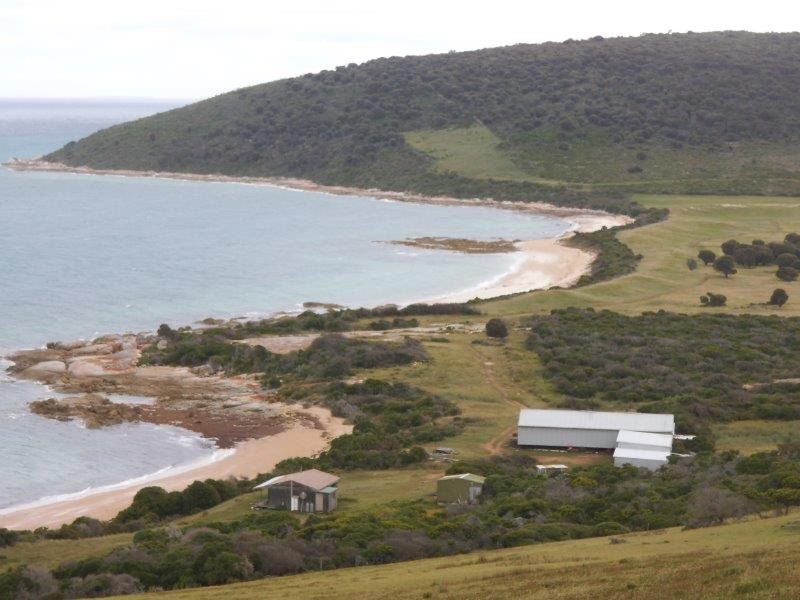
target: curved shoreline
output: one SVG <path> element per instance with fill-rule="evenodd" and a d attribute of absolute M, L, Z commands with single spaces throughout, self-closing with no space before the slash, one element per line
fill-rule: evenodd
<path fill-rule="evenodd" d="M 335 195 L 366 197 L 422 204 L 433 204 L 455 206 L 484 206 L 520 212 L 528 212 L 563 217 L 575 223 L 578 231 L 586 231 L 585 226 L 592 227 L 591 223 L 599 217 L 604 217 L 604 221 L 622 224 L 633 221 L 630 217 L 623 215 L 616 215 L 600 210 L 557 206 L 549 203 L 533 201 L 529 202 L 506 201 L 483 198 L 457 198 L 442 196 L 429 196 L 415 193 L 367 188 L 320 184 L 307 179 L 285 177 L 232 176 L 220 174 L 203 174 L 162 171 L 147 171 L 123 169 L 96 169 L 88 167 L 72 167 L 64 164 L 35 159 L 13 159 L 1 165 L 16 171 L 32 171 L 107 176 L 136 177 L 204 182 L 228 183 L 269 186 L 300 191 L 310 191 Z"/>

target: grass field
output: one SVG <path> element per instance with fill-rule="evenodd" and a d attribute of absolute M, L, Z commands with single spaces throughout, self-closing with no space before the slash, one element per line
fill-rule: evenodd
<path fill-rule="evenodd" d="M 791 440 L 800 440 L 800 420 L 784 421 L 748 420 L 721 424 L 714 427 L 714 432 L 716 436 L 716 447 L 720 450 L 738 450 L 745 455 L 757 452 L 774 450 L 779 443 Z"/>
<path fill-rule="evenodd" d="M 794 599 L 800 586 L 800 519 L 796 512 L 782 517 L 750 520 L 714 528 L 684 531 L 675 529 L 538 545 L 402 563 L 304 574 L 220 587 L 167 593 L 164 597 L 179 600 L 200 600 L 228 597 L 245 600 L 267 598 L 292 598 L 449 599 L 545 598 L 552 599 L 636 599 L 733 598 Z M 149 598 L 151 594 L 131 598 Z"/>
<path fill-rule="evenodd" d="M 616 189 L 622 191 L 677 193 L 751 193 L 800 194 L 800 150 L 795 143 L 750 141 L 752 142 L 675 147 L 662 143 L 616 144 L 600 129 L 583 136 L 561 143 L 558 132 L 542 130 L 534 134 L 519 134 L 506 144 L 483 124 L 477 123 L 469 127 L 407 132 L 403 135 L 408 145 L 432 158 L 432 170 L 439 172 L 452 172 L 475 179 L 509 179 L 586 189 Z"/>
<path fill-rule="evenodd" d="M 440 172 L 452 172 L 478 179 L 506 179 L 528 181 L 546 184 L 561 184 L 561 181 L 536 176 L 521 169 L 513 162 L 509 154 L 500 147 L 502 140 L 482 124 L 475 124 L 470 127 L 408 132 L 404 134 L 406 142 L 415 149 L 427 154 L 433 161 L 433 170 Z"/>
<path fill-rule="evenodd" d="M 696 271 L 688 271 L 685 260 L 695 257 L 700 249 L 707 248 L 720 254 L 719 245 L 732 237 L 747 242 L 759 238 L 768 241 L 782 240 L 786 233 L 800 230 L 800 199 L 776 197 L 654 196 L 638 196 L 638 201 L 647 206 L 670 208 L 670 215 L 667 221 L 619 233 L 619 239 L 644 257 L 634 273 L 605 282 L 581 288 L 530 293 L 484 303 L 482 307 L 489 313 L 513 315 L 547 312 L 552 309 L 573 306 L 608 309 L 633 315 L 661 309 L 685 313 L 694 313 L 710 310 L 700 306 L 699 297 L 708 290 L 728 296 L 727 307 L 712 310 L 733 313 L 771 314 L 785 316 L 800 315 L 800 282 L 785 283 L 775 278 L 775 266 L 744 269 L 727 279 L 709 267 L 700 266 Z M 785 288 L 791 298 L 782 309 L 764 305 L 774 288 Z"/>

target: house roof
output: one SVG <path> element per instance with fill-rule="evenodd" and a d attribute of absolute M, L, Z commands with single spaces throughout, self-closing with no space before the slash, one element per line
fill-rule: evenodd
<path fill-rule="evenodd" d="M 298 472 L 277 476 L 257 485 L 252 489 L 262 489 L 270 487 L 274 485 L 290 481 L 313 489 L 317 491 L 320 491 L 337 483 L 340 479 L 339 477 L 316 469 L 311 469 Z"/>
<path fill-rule="evenodd" d="M 451 480 L 456 479 L 467 480 L 476 483 L 483 484 L 485 481 L 485 477 L 469 473 L 460 474 L 448 475 L 441 477 L 440 480 Z"/>
<path fill-rule="evenodd" d="M 615 450 L 613 455 L 615 459 L 620 458 L 655 460 L 666 462 L 670 453 L 670 452 L 662 450 L 649 450 L 625 448 L 619 448 L 618 446 Z"/>
<path fill-rule="evenodd" d="M 640 432 L 641 431 L 620 430 L 617 437 L 617 444 L 623 448 L 627 444 L 645 445 L 653 447 L 654 450 L 661 449 L 671 450 L 673 441 L 673 437 L 667 434 Z"/>
<path fill-rule="evenodd" d="M 565 410 L 523 409 L 519 415 L 518 425 L 522 427 L 532 427 L 574 429 L 615 430 L 628 430 L 646 432 L 670 433 L 674 432 L 674 416 L 670 414 L 662 414 Z"/>

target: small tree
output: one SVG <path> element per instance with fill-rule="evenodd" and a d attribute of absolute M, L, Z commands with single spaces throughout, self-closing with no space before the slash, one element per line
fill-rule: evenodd
<path fill-rule="evenodd" d="M 698 254 L 698 258 L 707 266 L 715 261 L 716 255 L 712 250 L 702 249 Z"/>
<path fill-rule="evenodd" d="M 731 275 L 736 274 L 737 272 L 733 258 L 727 255 L 719 257 L 714 261 L 713 266 L 715 270 L 721 273 L 727 278 Z"/>
<path fill-rule="evenodd" d="M 496 318 L 492 318 L 486 324 L 485 329 L 487 337 L 498 338 L 504 338 L 508 336 L 508 329 L 506 323 L 502 319 Z"/>
<path fill-rule="evenodd" d="M 786 291 L 782 287 L 774 290 L 772 294 L 768 303 L 770 305 L 781 307 L 787 302 L 789 297 Z"/>
<path fill-rule="evenodd" d="M 777 278 L 783 281 L 789 282 L 796 281 L 800 273 L 797 268 L 791 267 L 780 267 L 776 273 Z"/>
<path fill-rule="evenodd" d="M 697 261 L 693 258 L 689 258 L 686 262 L 687 266 L 690 271 L 693 271 L 697 269 L 698 265 Z"/>

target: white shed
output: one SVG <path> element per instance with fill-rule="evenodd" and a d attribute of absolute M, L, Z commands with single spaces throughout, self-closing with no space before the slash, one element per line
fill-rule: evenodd
<path fill-rule="evenodd" d="M 652 470 L 656 470 L 668 462 L 669 451 L 650 449 L 652 450 L 625 448 L 617 448 L 614 452 L 614 465 L 618 467 L 628 464 L 637 467 L 643 467 Z"/>
<path fill-rule="evenodd" d="M 660 434 L 672 436 L 675 428 L 673 415 L 640 413 L 562 410 L 524 409 L 520 411 L 518 426 L 518 445 L 525 446 L 595 448 L 614 449 L 617 445 L 617 440 L 620 430 Z"/>
<path fill-rule="evenodd" d="M 618 435 L 617 440 L 617 448 L 648 450 L 657 450 L 671 453 L 673 441 L 673 436 L 665 434 L 649 433 L 637 431 L 621 430 Z"/>

